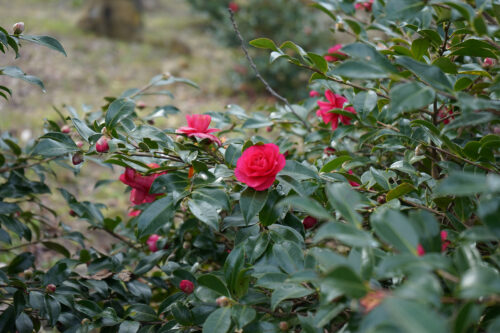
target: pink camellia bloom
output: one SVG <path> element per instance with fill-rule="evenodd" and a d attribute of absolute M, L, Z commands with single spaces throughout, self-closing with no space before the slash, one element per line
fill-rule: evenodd
<path fill-rule="evenodd" d="M 187 294 L 191 294 L 192 293 L 194 289 L 194 285 L 191 281 L 187 280 L 182 280 L 180 283 L 179 287 L 183 292 Z"/>
<path fill-rule="evenodd" d="M 374 0 L 364 1 L 366 2 L 357 3 L 355 4 L 355 8 L 356 10 L 360 9 L 364 9 L 365 11 L 370 12 L 372 11 L 372 7 Z"/>
<path fill-rule="evenodd" d="M 286 163 L 285 156 L 279 152 L 279 147 L 272 143 L 261 145 L 255 145 L 248 148 L 244 151 L 242 155 L 237 161 L 237 165 L 235 171 L 235 178 L 239 181 L 258 191 L 262 191 L 268 189 L 273 183 L 276 177 L 277 173 L 283 169 Z"/>
<path fill-rule="evenodd" d="M 219 131 L 220 130 L 214 128 L 210 129 L 208 128 L 211 121 L 211 115 L 204 115 L 196 114 L 194 115 L 186 115 L 188 126 L 177 129 L 176 133 L 186 134 L 189 137 L 193 137 L 193 136 L 205 139 L 205 138 L 215 142 L 219 145 L 222 145 L 219 139 L 211 133 Z"/>
<path fill-rule="evenodd" d="M 335 94 L 330 90 L 325 91 L 325 96 L 328 102 L 321 101 L 317 101 L 318 107 L 319 105 L 319 110 L 316 112 L 317 116 L 320 116 L 325 124 L 331 123 L 332 130 L 337 129 L 339 121 L 346 125 L 350 124 L 351 120 L 349 117 L 335 113 L 328 112 L 334 109 L 342 109 L 351 113 L 356 113 L 355 109 L 352 106 L 344 108 L 343 107 L 346 102 L 348 102 L 346 98 L 342 96 Z"/>
<path fill-rule="evenodd" d="M 425 251 L 422 245 L 420 244 L 418 244 L 416 249 L 418 257 L 419 256 L 421 256 L 425 255 Z"/>
<path fill-rule="evenodd" d="M 349 184 L 354 187 L 360 186 L 360 184 L 354 181 L 350 180 L 348 180 Z M 354 171 L 350 170 L 347 172 L 352 175 L 354 173 L 352 172 Z"/>
<path fill-rule="evenodd" d="M 493 59 L 489 58 L 485 58 L 483 63 L 482 65 L 487 68 L 488 67 L 492 67 L 494 64 Z"/>
<path fill-rule="evenodd" d="M 329 62 L 333 62 L 339 60 L 341 59 L 339 58 L 334 55 L 341 56 L 348 56 L 344 53 L 339 51 L 343 46 L 342 44 L 336 44 L 328 49 L 328 54 L 324 56 L 324 59 Z"/>
<path fill-rule="evenodd" d="M 149 193 L 151 186 L 155 179 L 161 175 L 166 174 L 166 172 L 157 173 L 147 176 L 142 175 L 135 170 L 131 168 L 126 168 L 125 172 L 121 176 L 120 174 L 119 180 L 132 188 L 130 195 L 130 200 L 134 205 L 138 205 L 146 203 L 150 203 L 154 201 L 160 194 L 151 194 Z M 156 168 L 160 167 L 157 163 L 152 163 L 147 165 L 152 168 Z M 129 213 L 129 216 L 136 216 L 141 212 L 133 211 Z"/>
<path fill-rule="evenodd" d="M 443 120 L 444 125 L 445 124 L 449 124 L 451 120 L 455 119 L 454 118 L 454 116 L 448 117 L 449 115 L 453 114 L 453 110 L 449 108 L 444 108 L 440 110 L 439 109 L 438 115 L 440 119 L 447 118 Z"/>
<path fill-rule="evenodd" d="M 319 97 L 321 96 L 320 93 L 314 90 L 311 90 L 309 93 L 309 97 L 313 98 L 314 97 Z"/>
<path fill-rule="evenodd" d="M 160 236 L 156 234 L 152 234 L 148 239 L 146 242 L 151 252 L 155 252 L 158 251 L 157 244 L 157 242 L 160 238 Z"/>
<path fill-rule="evenodd" d="M 303 225 L 305 229 L 309 229 L 313 227 L 317 224 L 317 219 L 311 216 L 307 216 L 303 221 Z"/>
<path fill-rule="evenodd" d="M 108 141 L 106 137 L 102 136 L 101 139 L 100 137 L 96 143 L 96 151 L 100 153 L 104 153 L 108 151 L 109 149 Z"/>
<path fill-rule="evenodd" d="M 236 13 L 239 9 L 239 5 L 235 2 L 230 2 L 228 5 L 229 9 L 230 9 L 234 12 Z"/>

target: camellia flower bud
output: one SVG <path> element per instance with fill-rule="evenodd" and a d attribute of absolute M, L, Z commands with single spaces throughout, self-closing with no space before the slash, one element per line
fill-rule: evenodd
<path fill-rule="evenodd" d="M 73 217 L 76 217 L 77 215 L 77 213 L 75 211 L 71 209 L 69 212 L 69 215 Z"/>
<path fill-rule="evenodd" d="M 76 141 L 75 144 L 76 144 L 78 148 L 82 148 L 84 144 L 82 141 Z"/>
<path fill-rule="evenodd" d="M 146 242 L 151 252 L 155 252 L 158 251 L 157 244 L 157 242 L 160 238 L 160 236 L 156 234 L 152 234 L 148 239 L 147 242 Z"/>
<path fill-rule="evenodd" d="M 61 132 L 64 133 L 68 134 L 69 132 L 70 134 L 71 128 L 67 125 L 63 125 L 61 128 Z"/>
<path fill-rule="evenodd" d="M 379 195 L 377 198 L 377 202 L 380 204 L 384 204 L 386 202 L 386 198 L 385 195 Z"/>
<path fill-rule="evenodd" d="M 24 31 L 25 27 L 25 26 L 24 22 L 18 22 L 13 25 L 13 31 L 15 35 L 19 35 L 20 34 Z"/>
<path fill-rule="evenodd" d="M 194 285 L 191 281 L 187 280 L 182 280 L 180 283 L 179 287 L 183 292 L 187 294 L 191 294 L 192 293 L 194 289 Z"/>
<path fill-rule="evenodd" d="M 279 323 L 279 327 L 281 331 L 287 331 L 289 328 L 289 326 L 287 322 L 283 321 L 282 321 Z"/>
<path fill-rule="evenodd" d="M 220 307 L 225 307 L 229 305 L 230 301 L 228 297 L 224 296 L 221 296 L 216 299 L 217 306 L 218 305 Z"/>
<path fill-rule="evenodd" d="M 235 2 L 230 2 L 228 5 L 229 9 L 230 9 L 234 12 L 236 13 L 239 9 L 239 5 Z"/>
<path fill-rule="evenodd" d="M 419 256 L 421 256 L 425 255 L 425 251 L 422 245 L 420 244 L 418 244 L 416 249 L 418 257 Z"/>
<path fill-rule="evenodd" d="M 78 165 L 82 163 L 84 159 L 83 160 L 83 155 L 81 153 L 77 153 L 73 155 L 72 160 L 73 165 Z"/>
<path fill-rule="evenodd" d="M 186 241 L 184 242 L 183 243 L 183 249 L 187 249 L 186 250 L 190 248 L 191 247 L 191 243 L 187 241 Z"/>
<path fill-rule="evenodd" d="M 106 137 L 103 136 L 97 141 L 96 146 L 96 151 L 100 153 L 104 153 L 108 152 L 109 148 L 108 141 Z"/>
<path fill-rule="evenodd" d="M 53 284 L 48 284 L 46 287 L 46 292 L 49 293 L 54 293 L 56 290 L 56 286 Z"/>
<path fill-rule="evenodd" d="M 141 110 L 145 108 L 146 107 L 146 103 L 143 101 L 139 101 L 136 103 L 136 107 Z"/>
<path fill-rule="evenodd" d="M 317 219 L 311 216 L 307 216 L 303 221 L 303 224 L 305 229 L 309 229 L 313 227 L 317 224 Z"/>

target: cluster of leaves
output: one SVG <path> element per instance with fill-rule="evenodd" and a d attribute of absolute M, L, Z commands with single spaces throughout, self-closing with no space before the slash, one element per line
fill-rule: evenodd
<path fill-rule="evenodd" d="M 150 123 L 156 117 L 170 117 L 179 111 L 172 104 L 144 110 L 137 101 L 151 93 L 169 94 L 161 87 L 190 81 L 158 75 L 144 88 L 128 90 L 96 111 L 77 112 L 70 108 L 67 119 L 77 133 L 62 133 L 56 123 L 48 122 L 44 136 L 24 152 L 9 140 L 3 139 L 6 148 L 0 172 L 4 182 L 0 187 L 2 242 L 9 242 L 12 235 L 42 244 L 66 256 L 45 272 L 35 265 L 33 252 L 17 253 L 24 242 L 9 251 L 13 259 L 0 270 L 2 297 L 0 331 L 30 332 L 43 324 L 67 332 L 85 332 L 98 328 L 105 332 L 275 332 L 280 331 L 325 332 L 343 331 L 376 332 L 497 332 L 500 328 L 500 256 L 498 244 L 500 233 L 499 76 L 498 72 L 500 5 L 491 2 L 375 0 L 368 22 L 354 19 L 354 2 L 321 0 L 314 4 L 357 40 L 343 47 L 344 58 L 328 64 L 322 56 L 289 41 L 280 45 L 267 38 L 252 40 L 251 45 L 270 50 L 273 61 L 286 61 L 311 74 L 312 87 L 321 93 L 329 90 L 346 97 L 356 113 L 334 108 L 329 112 L 350 118 L 334 130 L 315 115 L 318 96 L 290 106 L 275 105 L 251 114 L 234 104 L 219 112 L 209 112 L 223 144 L 176 135 L 174 129 L 158 129 Z M 29 207 L 47 188 L 41 185 L 48 162 L 71 168 L 76 155 L 79 169 L 97 161 L 117 168 L 128 167 L 146 175 L 167 171 L 154 179 L 149 193 L 160 194 L 155 202 L 140 204 L 137 218 L 106 217 L 99 203 L 81 202 L 67 191 L 60 189 L 73 213 L 92 227 L 102 229 L 117 239 L 110 253 L 99 252 L 82 239 L 79 250 L 71 251 L 42 237 L 29 238 L 42 220 Z M 259 192 L 234 179 L 235 164 L 247 147 L 274 142 L 286 156 L 286 164 L 270 188 Z M 96 152 L 96 142 L 104 135 L 109 145 L 104 154 Z M 385 33 L 376 43 L 368 37 L 369 29 Z M 159 237 L 151 253 L 145 242 L 155 233 Z M 185 279 L 195 286 L 192 294 L 180 285 Z M 26 178 L 33 171 L 39 173 L 40 183 Z M 61 223 L 65 237 L 77 236 Z M 84 140 L 83 147 L 73 140 Z"/>
<path fill-rule="evenodd" d="M 326 52 L 333 40 L 326 27 L 325 16 L 307 5 L 309 1 L 299 0 L 238 0 L 234 1 L 224 0 L 205 1 L 201 0 L 188 0 L 194 9 L 206 13 L 210 18 L 210 26 L 215 39 L 223 44 L 235 47 L 240 47 L 240 41 L 236 36 L 228 17 L 228 8 L 233 8 L 242 34 L 245 38 L 252 39 L 259 37 L 265 37 L 278 40 L 285 40 L 293 36 L 294 40 L 301 45 L 317 52 Z M 304 87 L 307 82 L 307 75 L 292 67 L 286 66 L 286 63 L 278 63 L 271 66 L 267 55 L 251 50 L 252 56 L 259 70 L 273 88 L 279 88 L 281 93 L 298 98 L 306 97 Z M 249 88 L 262 90 L 260 83 L 256 80 L 253 72 L 244 58 L 240 57 L 238 63 L 229 74 L 232 82 L 244 89 Z"/>

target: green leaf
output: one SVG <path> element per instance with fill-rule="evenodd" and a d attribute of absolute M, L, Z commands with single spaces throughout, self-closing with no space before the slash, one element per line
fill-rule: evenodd
<path fill-rule="evenodd" d="M 384 241 L 392 246 L 399 251 L 403 253 L 407 252 L 416 254 L 416 248 L 418 241 L 417 234 L 411 223 L 406 216 L 397 211 L 387 209 L 372 214 L 370 218 L 372 226 L 375 230 L 376 234 Z"/>
<path fill-rule="evenodd" d="M 429 48 L 430 44 L 430 40 L 425 38 L 417 38 L 412 42 L 411 49 L 413 56 L 414 59 L 419 60 L 427 53 L 427 49 Z"/>
<path fill-rule="evenodd" d="M 92 144 L 95 141 L 101 136 L 101 134 L 94 131 L 88 127 L 86 123 L 85 123 L 79 119 L 75 118 L 72 118 L 71 120 L 80 136 L 87 142 Z"/>
<path fill-rule="evenodd" d="M 466 196 L 481 193 L 495 193 L 500 192 L 500 177 L 493 174 L 483 175 L 485 174 L 476 174 L 464 172 L 450 172 L 449 176 L 439 183 L 435 189 L 434 194 L 436 197 L 449 195 L 458 196 Z"/>
<path fill-rule="evenodd" d="M 337 157 L 323 165 L 323 166 L 320 171 L 321 172 L 330 172 L 332 171 L 340 168 L 344 162 L 352 160 L 352 157 L 348 155 L 342 155 L 338 157 Z"/>
<path fill-rule="evenodd" d="M 15 322 L 16 328 L 19 333 L 32 333 L 33 331 L 33 324 L 31 319 L 26 313 L 22 312 L 21 312 L 18 317 L 17 317 Z"/>
<path fill-rule="evenodd" d="M 38 77 L 30 75 L 25 74 L 19 67 L 15 66 L 9 66 L 5 67 L 0 67 L 0 75 L 6 75 L 15 78 L 23 80 L 32 84 L 38 85 L 42 90 L 44 93 L 45 91 L 44 85 L 43 83 Z"/>
<path fill-rule="evenodd" d="M 192 214 L 201 221 L 216 231 L 219 230 L 219 215 L 212 205 L 205 201 L 199 200 L 195 200 L 191 199 L 188 203 L 188 206 Z"/>
<path fill-rule="evenodd" d="M 300 298 L 311 294 L 315 292 L 313 289 L 306 288 L 300 285 L 295 284 L 291 284 L 285 283 L 273 291 L 271 298 L 271 309 L 274 311 L 279 304 L 281 302 L 286 299 Z"/>
<path fill-rule="evenodd" d="M 352 189 L 348 184 L 344 183 L 331 183 L 326 186 L 326 193 L 329 201 L 334 209 L 335 209 L 349 222 L 358 228 L 360 228 L 362 223 L 362 217 L 356 212 L 356 208 L 360 205 L 362 198 L 360 194 Z"/>
<path fill-rule="evenodd" d="M 49 295 L 45 295 L 45 308 L 47 312 L 49 319 L 49 325 L 53 327 L 55 326 L 60 314 L 61 310 L 61 306 L 59 302 L 56 299 Z"/>
<path fill-rule="evenodd" d="M 429 65 L 421 62 L 416 61 L 410 57 L 404 56 L 400 56 L 396 58 L 396 63 L 400 64 L 410 70 L 416 76 L 436 89 L 451 92 L 453 91 L 451 84 L 449 80 L 443 72 L 436 66 Z"/>
<path fill-rule="evenodd" d="M 106 126 L 108 130 L 111 130 L 126 118 L 130 116 L 135 110 L 135 103 L 127 99 L 121 98 L 113 101 L 109 106 L 106 112 L 105 119 Z"/>
<path fill-rule="evenodd" d="M 249 224 L 252 219 L 255 216 L 261 211 L 265 204 L 268 196 L 268 190 L 262 191 L 257 191 L 249 187 L 242 192 L 241 191 L 240 199 L 239 204 L 240 202 L 240 208 L 243 215 L 245 221 Z"/>
<path fill-rule="evenodd" d="M 432 88 L 416 82 L 410 82 L 397 85 L 392 88 L 390 92 L 390 96 L 391 100 L 390 105 L 390 111 L 394 116 L 403 112 L 417 110 L 427 106 L 432 103 L 435 97 L 435 93 Z"/>
<path fill-rule="evenodd" d="M 249 44 L 257 48 L 268 49 L 278 52 L 282 53 L 281 52 L 276 45 L 271 39 L 267 38 L 258 38 L 249 42 Z"/>
<path fill-rule="evenodd" d="M 365 79 L 363 80 L 384 78 L 389 77 L 390 73 L 373 63 L 353 60 L 347 60 L 336 66 L 332 73 L 343 77 L 355 79 Z"/>
<path fill-rule="evenodd" d="M 436 333 L 449 332 L 446 322 L 437 312 L 426 304 L 411 300 L 392 297 L 388 297 L 362 320 L 360 327 L 360 331 L 373 331 L 379 328 L 383 327 L 392 332 L 419 333 L 425 332 L 428 333 Z"/>
<path fill-rule="evenodd" d="M 68 258 L 72 255 L 70 253 L 63 245 L 53 242 L 46 241 L 41 243 L 46 247 L 63 255 Z"/>
<path fill-rule="evenodd" d="M 171 310 L 172 314 L 174 317 L 174 319 L 182 325 L 192 325 L 193 321 L 193 317 L 192 313 L 185 305 L 180 302 L 177 302 L 172 305 Z"/>
<path fill-rule="evenodd" d="M 385 7 L 386 10 L 387 18 L 391 20 L 404 20 L 415 17 L 424 7 L 425 5 L 424 1 L 406 0 L 388 0 Z"/>
<path fill-rule="evenodd" d="M 341 242 L 347 245 L 355 247 L 363 247 L 367 246 L 372 247 L 378 247 L 378 242 L 374 240 L 372 236 L 367 232 L 363 230 L 358 229 L 352 225 L 338 222 L 328 222 L 320 227 L 315 236 L 313 241 L 317 243 L 325 239 L 336 239 Z"/>
<path fill-rule="evenodd" d="M 298 196 L 299 195 L 293 195 L 288 197 L 287 197 L 279 202 L 279 205 L 282 206 L 289 205 L 305 212 L 309 215 L 319 218 L 331 221 L 332 217 L 327 210 L 316 201 L 310 198 Z"/>
<path fill-rule="evenodd" d="M 280 215 L 283 210 L 282 207 L 277 204 L 278 200 L 281 198 L 279 194 L 276 190 L 271 190 L 269 194 L 265 204 L 263 208 L 259 214 L 259 219 L 263 226 L 268 226 L 276 222 Z"/>
<path fill-rule="evenodd" d="M 255 319 L 257 314 L 255 310 L 249 306 L 244 306 L 237 304 L 231 307 L 231 316 L 233 321 L 237 324 L 238 328 L 243 328 Z"/>
<path fill-rule="evenodd" d="M 402 183 L 395 188 L 389 191 L 386 196 L 386 201 L 389 201 L 398 198 L 407 194 L 415 190 L 415 188 L 412 184 L 406 183 Z"/>
<path fill-rule="evenodd" d="M 22 272 L 27 269 L 29 268 L 33 265 L 35 258 L 33 254 L 29 252 L 25 252 L 16 256 L 10 263 L 7 267 L 7 270 L 8 274 L 13 274 Z"/>
<path fill-rule="evenodd" d="M 445 57 L 440 57 L 433 61 L 433 65 L 439 67 L 443 72 L 451 74 L 456 74 L 458 73 L 457 68 L 458 70 L 458 66 L 452 62 L 449 58 Z"/>
<path fill-rule="evenodd" d="M 228 307 L 224 307 L 216 310 L 209 315 L 205 321 L 203 325 L 203 333 L 226 333 L 229 329 L 231 325 L 231 309 Z"/>
<path fill-rule="evenodd" d="M 476 298 L 485 297 L 496 294 L 500 294 L 500 274 L 494 269 L 487 266 L 476 266 L 469 269 L 461 278 L 459 289 L 459 294 L 461 298 L 476 299 Z"/>
<path fill-rule="evenodd" d="M 139 322 L 131 321 L 124 321 L 120 324 L 118 333 L 135 333 L 139 330 L 140 326 L 141 326 Z"/>
<path fill-rule="evenodd" d="M 327 61 L 323 57 L 319 55 L 314 53 L 308 52 L 307 54 L 314 64 L 314 65 L 320 72 L 324 73 L 328 71 L 328 65 Z"/>
<path fill-rule="evenodd" d="M 32 153 L 34 155 L 40 155 L 48 157 L 58 156 L 79 151 L 79 149 L 73 141 L 68 135 L 61 133 L 54 132 L 52 133 L 48 133 L 39 138 L 40 140 L 35 146 Z"/>
<path fill-rule="evenodd" d="M 162 226 L 173 218 L 175 211 L 173 201 L 171 196 L 167 195 L 166 197 L 157 200 L 150 205 L 139 215 L 137 223 L 138 227 L 139 237 L 152 234 L 158 230 Z"/>
<path fill-rule="evenodd" d="M 231 296 L 229 291 L 223 281 L 218 277 L 212 274 L 207 274 L 202 276 L 197 279 L 199 285 L 204 286 L 212 290 L 221 295 L 229 297 Z"/>
<path fill-rule="evenodd" d="M 359 276 L 348 266 L 341 265 L 336 267 L 325 276 L 321 283 L 320 288 L 321 292 L 327 295 L 327 299 L 330 300 L 341 295 L 345 295 L 349 297 L 360 298 L 364 296 L 368 290 Z"/>
<path fill-rule="evenodd" d="M 158 317 L 154 309 L 147 305 L 143 304 L 132 304 L 127 310 L 127 315 L 131 318 L 137 321 L 154 321 L 158 320 Z"/>
<path fill-rule="evenodd" d="M 36 44 L 44 46 L 57 51 L 61 53 L 66 56 L 68 56 L 67 55 L 63 47 L 59 42 L 58 40 L 49 36 L 40 36 L 24 35 L 19 35 L 19 39 L 32 42 Z"/>

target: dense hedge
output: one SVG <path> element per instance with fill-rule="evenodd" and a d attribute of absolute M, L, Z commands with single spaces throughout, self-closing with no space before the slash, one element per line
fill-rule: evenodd
<path fill-rule="evenodd" d="M 14 138 L 2 132 L 0 163 L 0 250 L 9 262 L 0 269 L 0 332 L 28 332 L 50 326 L 64 332 L 88 332 L 96 328 L 104 332 L 416 332 L 498 332 L 500 328 L 500 257 L 498 241 L 500 235 L 499 86 L 498 72 L 500 5 L 491 1 L 450 1 L 378 0 L 371 2 L 317 1 L 314 6 L 330 16 L 338 28 L 354 36 L 356 42 L 332 49 L 327 58 L 289 41 L 280 45 L 265 37 L 251 41 L 250 45 L 271 51 L 270 57 L 311 74 L 310 98 L 249 112 L 234 104 L 219 112 L 186 116 L 186 125 L 176 129 L 157 128 L 150 123 L 155 117 L 174 117 L 178 110 L 171 104 L 149 110 L 137 102 L 151 93 L 168 94 L 165 87 L 193 82 L 161 74 L 142 88 L 126 90 L 120 97 L 108 98 L 102 109 L 81 113 L 69 108 L 63 124 L 48 120 L 45 134 L 28 147 L 19 147 Z M 102 203 L 82 201 L 63 188 L 51 189 L 45 183 L 55 165 L 75 171 L 92 167 L 95 162 L 115 167 L 117 179 L 130 189 L 130 216 L 105 216 Z M 117 240 L 109 254 L 95 250 L 83 234 L 71 230 L 63 215 L 56 230 L 46 225 L 47 215 L 54 214 L 41 195 L 60 192 L 68 202 L 68 211 L 91 228 L 104 230 Z M 0 30 L 1 51 L 18 50 L 19 42 L 34 41 L 63 52 L 62 47 L 51 38 L 13 34 Z M 24 250 L 28 244 L 40 244 L 64 256 L 47 270 L 35 264 L 35 253 Z M 21 75 L 18 69 L 0 68 L 0 73 L 39 83 L 35 77 Z M 78 250 L 64 248 L 58 240 L 71 239 Z M 368 30 L 382 31 L 384 38 L 369 39 Z M 355 19 L 355 10 L 368 12 L 368 19 Z"/>

